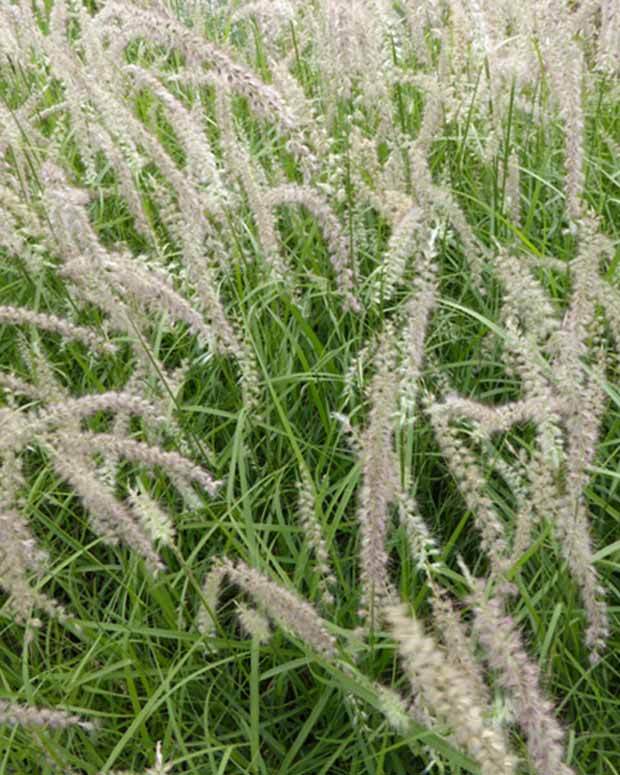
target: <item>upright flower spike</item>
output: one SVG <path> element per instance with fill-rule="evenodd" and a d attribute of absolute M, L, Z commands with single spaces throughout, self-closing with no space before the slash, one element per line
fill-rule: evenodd
<path fill-rule="evenodd" d="M 437 241 L 440 225 L 435 224 L 421 230 L 421 242 L 415 255 L 414 266 L 415 274 L 413 282 L 413 292 L 405 307 L 399 345 L 403 355 L 402 364 L 400 368 L 400 399 L 403 418 L 411 422 L 420 388 L 420 384 L 426 351 L 425 346 L 428 329 L 433 313 L 438 301 L 437 264 Z"/>
<path fill-rule="evenodd" d="M 362 471 L 362 481 L 357 512 L 361 535 L 360 558 L 360 576 L 362 584 L 362 606 L 359 614 L 366 620 L 379 621 L 382 615 L 382 609 L 390 595 L 390 585 L 388 577 L 388 557 L 386 547 L 386 539 L 390 516 L 390 506 L 395 503 L 400 489 L 398 474 L 399 469 L 393 445 L 393 439 L 398 390 L 398 376 L 396 370 L 396 335 L 392 326 L 386 323 L 375 359 L 376 372 L 369 387 L 370 411 L 366 425 L 360 436 L 360 459 Z"/>
<path fill-rule="evenodd" d="M 314 485 L 306 468 L 301 468 L 301 479 L 298 483 L 299 496 L 298 502 L 299 517 L 304 536 L 314 555 L 316 563 L 316 570 L 319 577 L 319 590 L 323 606 L 331 606 L 334 602 L 334 596 L 332 590 L 335 586 L 336 580 L 331 567 L 327 543 L 324 536 L 322 526 L 316 514 L 316 497 L 314 489 Z"/>
<path fill-rule="evenodd" d="M 217 626 L 216 612 L 224 580 L 227 574 L 227 565 L 219 558 L 213 565 L 205 577 L 202 584 L 202 594 L 203 600 L 199 608 L 196 621 L 196 625 L 199 632 L 203 635 L 210 637 L 215 637 Z"/>

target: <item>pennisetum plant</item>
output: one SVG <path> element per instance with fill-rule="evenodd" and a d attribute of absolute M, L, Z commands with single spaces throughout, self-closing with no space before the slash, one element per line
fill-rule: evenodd
<path fill-rule="evenodd" d="M 531 595 L 549 567 L 574 591 L 572 611 L 587 654 L 573 637 L 571 659 L 596 687 L 612 633 L 608 590 L 598 565 L 588 488 L 607 429 L 607 405 L 620 339 L 617 249 L 609 212 L 588 187 L 589 134 L 612 137 L 587 126 L 592 104 L 618 93 L 620 9 L 618 2 L 460 2 L 247 2 L 231 3 L 4 0 L 0 2 L 0 362 L 0 574 L 2 635 L 9 653 L 24 633 L 20 687 L 14 666 L 3 677 L 0 724 L 35 732 L 46 772 L 110 773 L 142 723 L 151 717 L 171 761 L 157 744 L 154 766 L 143 772 L 299 772 L 293 764 L 325 705 L 318 706 L 291 745 L 277 743 L 277 727 L 261 722 L 259 686 L 268 676 L 279 693 L 287 665 L 260 672 L 260 657 L 289 660 L 276 633 L 287 633 L 309 674 L 328 679 L 344 697 L 352 738 L 363 740 L 365 772 L 403 772 L 413 761 L 487 775 L 572 773 L 563 728 L 546 688 L 545 658 L 526 642 L 528 627 L 543 630 L 538 609 L 555 591 Z M 29 662 L 64 645 L 98 655 L 95 682 L 122 665 L 134 715 L 114 739 L 105 733 L 113 690 L 79 690 L 87 660 L 71 664 L 67 693 L 35 691 Z M 194 746 L 211 665 L 241 650 L 228 612 L 234 593 L 239 632 L 250 644 L 248 720 L 236 723 L 233 680 L 221 697 L 210 683 L 223 745 Z M 104 655 L 106 634 L 122 631 L 119 615 L 152 647 L 144 673 L 130 635 L 118 660 Z M 376 768 L 372 750 L 384 725 L 399 742 Z M 347 755 L 337 752 L 302 772 L 340 772 Z M 161 681 L 174 725 L 160 736 L 162 696 L 152 687 Z M 175 690 L 197 685 L 202 707 L 187 693 L 175 711 Z M 159 612 L 131 613 L 151 594 Z M 166 638 L 178 644 L 174 665 L 166 663 Z M 132 605 L 108 608 L 124 588 Z M 233 734 L 248 731 L 248 757 Z M 87 557 L 83 581 L 70 582 L 79 565 Z M 83 602 L 89 584 L 101 610 Z M 53 729 L 73 736 L 59 748 Z M 139 698 L 138 677 L 152 696 Z M 542 203 L 544 174 L 552 194 Z M 531 171 L 537 153 L 547 167 Z"/>

